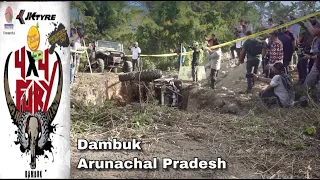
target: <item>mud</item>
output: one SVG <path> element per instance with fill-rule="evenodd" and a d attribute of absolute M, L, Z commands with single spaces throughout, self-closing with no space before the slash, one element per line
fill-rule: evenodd
<path fill-rule="evenodd" d="M 132 91 L 130 83 L 126 82 L 120 82 L 117 74 L 113 73 L 103 73 L 105 74 L 97 73 L 92 74 L 88 73 L 78 73 L 78 77 L 76 78 L 75 82 L 72 86 L 71 92 L 71 96 L 74 101 L 82 103 L 84 105 L 95 104 L 93 105 L 101 106 L 108 100 L 114 100 L 122 104 L 127 104 L 131 102 L 131 98 Z"/>

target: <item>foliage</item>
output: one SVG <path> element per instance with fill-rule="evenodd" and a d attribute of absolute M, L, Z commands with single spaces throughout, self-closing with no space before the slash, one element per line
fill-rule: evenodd
<path fill-rule="evenodd" d="M 72 19 L 72 25 L 82 25 L 89 36 L 87 41 L 92 42 L 99 39 L 114 40 L 123 43 L 125 47 L 129 47 L 134 41 L 138 41 L 143 54 L 155 54 L 172 53 L 179 43 L 183 42 L 190 46 L 194 40 L 204 44 L 204 35 L 211 36 L 212 32 L 217 36 L 220 42 L 226 42 L 235 39 L 234 32 L 234 28 L 240 19 L 248 20 L 256 32 L 261 29 L 261 25 L 266 23 L 266 19 L 270 17 L 277 23 L 281 20 L 287 21 L 287 15 L 292 15 L 298 17 L 319 10 L 319 6 L 316 1 L 312 2 L 300 1 L 292 2 L 291 5 L 285 5 L 278 1 L 179 1 L 78 1 L 72 1 L 71 6 L 73 10 Z M 176 67 L 176 57 L 151 58 L 143 58 L 143 62 L 144 68 L 159 68 L 164 69 Z M 228 51 L 229 46 L 223 48 L 224 51 Z M 190 61 L 190 57 L 187 57 L 187 61 Z"/>

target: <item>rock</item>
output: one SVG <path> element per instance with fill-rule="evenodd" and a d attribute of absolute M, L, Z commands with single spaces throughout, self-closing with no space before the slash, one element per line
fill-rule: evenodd
<path fill-rule="evenodd" d="M 238 114 L 240 112 L 240 108 L 234 103 L 231 103 L 227 101 L 225 101 L 225 105 L 223 107 L 223 112 L 225 113 Z"/>

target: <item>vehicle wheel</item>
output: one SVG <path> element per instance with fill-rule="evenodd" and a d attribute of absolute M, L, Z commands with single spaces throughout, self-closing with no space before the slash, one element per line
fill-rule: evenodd
<path fill-rule="evenodd" d="M 131 72 L 130 73 L 126 73 L 122 74 L 119 75 L 119 81 L 123 82 L 124 81 L 130 81 L 135 79 L 135 74 Z"/>
<path fill-rule="evenodd" d="M 162 71 L 160 70 L 143 70 L 145 71 L 140 71 L 135 73 L 135 80 L 140 81 L 151 81 L 162 77 Z"/>
<path fill-rule="evenodd" d="M 103 73 L 104 71 L 104 60 L 102 59 L 97 59 L 98 63 L 98 70 L 96 70 L 100 73 Z"/>
<path fill-rule="evenodd" d="M 132 72 L 133 68 L 132 63 L 131 61 L 124 61 L 123 68 L 123 72 L 127 73 L 128 72 Z"/>

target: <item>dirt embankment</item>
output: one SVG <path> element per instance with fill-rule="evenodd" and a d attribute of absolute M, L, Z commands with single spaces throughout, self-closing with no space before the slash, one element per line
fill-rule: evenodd
<path fill-rule="evenodd" d="M 81 103 L 85 105 L 93 104 L 98 106 L 102 106 L 107 100 L 115 100 L 121 103 L 126 103 L 124 104 L 130 103 L 131 95 L 131 90 L 129 85 L 125 83 L 120 82 L 117 74 L 113 73 L 92 73 L 94 74 L 86 73 L 79 73 L 79 77 L 76 78 L 76 82 L 72 85 L 71 94 L 72 100 Z"/>

